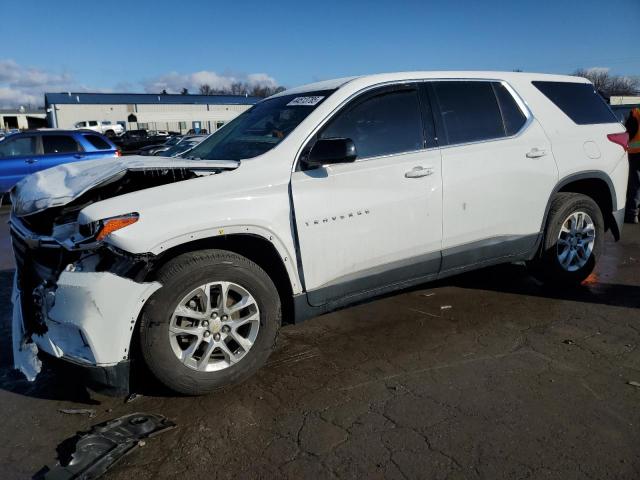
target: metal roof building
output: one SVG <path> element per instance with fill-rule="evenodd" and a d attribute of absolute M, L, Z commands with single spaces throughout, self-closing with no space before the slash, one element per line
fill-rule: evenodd
<path fill-rule="evenodd" d="M 109 93 L 66 92 L 62 93 L 45 93 L 45 106 L 49 126 L 56 128 L 73 128 L 77 122 L 90 120 L 107 121 L 124 125 L 126 129 L 141 129 L 178 131 L 182 133 L 197 127 L 212 132 L 258 102 L 261 98 L 242 95 L 143 94 L 135 93 Z"/>

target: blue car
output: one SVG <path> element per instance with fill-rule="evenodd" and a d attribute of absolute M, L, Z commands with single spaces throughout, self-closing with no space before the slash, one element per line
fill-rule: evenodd
<path fill-rule="evenodd" d="M 0 196 L 8 191 L 20 180 L 29 174 L 65 163 L 75 162 L 100 158 L 119 156 L 120 152 L 114 144 L 106 137 L 93 131 L 85 130 L 37 130 L 20 133 L 12 134 L 0 141 Z"/>

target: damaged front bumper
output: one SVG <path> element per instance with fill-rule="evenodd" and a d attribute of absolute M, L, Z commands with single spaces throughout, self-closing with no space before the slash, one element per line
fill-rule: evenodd
<path fill-rule="evenodd" d="M 34 380 L 41 367 L 36 353 L 40 350 L 54 357 L 85 368 L 94 382 L 120 387 L 124 377 L 128 378 L 129 352 L 133 330 L 144 303 L 162 285 L 157 282 L 142 282 L 105 270 L 104 251 L 86 252 L 69 257 L 63 246 L 36 242 L 33 237 L 25 238 L 23 230 L 18 230 L 12 224 L 12 238 L 17 265 L 12 294 L 13 308 L 13 335 L 15 368 L 21 370 L 29 380 Z M 119 274 L 123 271 L 122 263 L 130 260 L 106 263 Z"/>

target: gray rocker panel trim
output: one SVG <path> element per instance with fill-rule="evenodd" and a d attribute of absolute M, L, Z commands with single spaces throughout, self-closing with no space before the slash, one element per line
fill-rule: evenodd
<path fill-rule="evenodd" d="M 441 252 L 434 252 L 417 257 L 387 264 L 343 277 L 330 284 L 308 292 L 307 295 L 310 305 L 317 306 L 353 295 L 358 295 L 362 292 L 377 289 L 382 286 L 405 282 L 411 279 L 420 278 L 431 275 L 436 275 L 440 269 L 441 261 Z"/>
<path fill-rule="evenodd" d="M 300 322 L 309 318 L 365 301 L 371 298 L 463 272 L 497 264 L 532 259 L 539 246 L 542 235 L 537 233 L 529 235 L 497 237 L 451 248 L 444 251 L 424 255 L 416 259 L 411 259 L 382 266 L 344 278 L 328 286 L 294 296 L 295 322 Z"/>

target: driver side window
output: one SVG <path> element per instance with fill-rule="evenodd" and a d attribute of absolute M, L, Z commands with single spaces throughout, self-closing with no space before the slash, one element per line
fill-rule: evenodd
<path fill-rule="evenodd" d="M 20 137 L 22 138 L 8 139 L 0 142 L 0 158 L 9 158 L 36 155 L 35 142 L 35 137 Z"/>
<path fill-rule="evenodd" d="M 355 143 L 358 159 L 415 151 L 424 148 L 424 139 L 418 92 L 414 87 L 400 90 L 381 92 L 361 101 L 337 114 L 318 136 L 322 139 L 333 138 L 350 138 Z"/>

